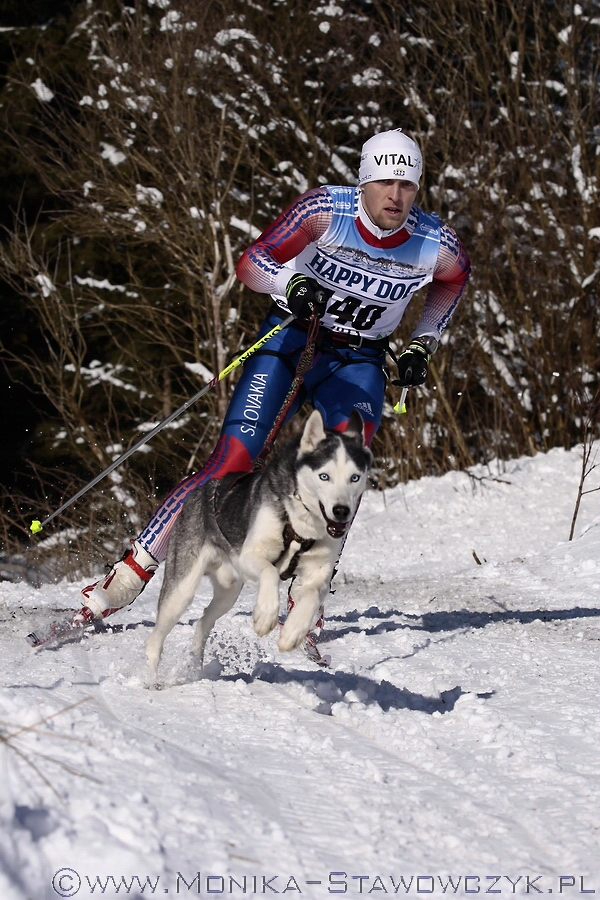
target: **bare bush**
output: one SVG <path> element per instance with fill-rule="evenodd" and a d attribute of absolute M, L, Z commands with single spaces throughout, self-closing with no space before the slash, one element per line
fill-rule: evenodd
<path fill-rule="evenodd" d="M 57 414 L 44 422 L 35 456 L 46 467 L 62 462 L 82 484 L 198 389 L 198 379 L 220 369 L 253 336 L 266 302 L 234 282 L 234 264 L 245 246 L 298 192 L 320 183 L 353 182 L 361 142 L 379 129 L 402 126 L 423 145 L 427 167 L 420 205 L 438 212 L 458 230 L 473 260 L 473 281 L 436 355 L 427 387 L 412 392 L 406 417 L 392 414 L 393 393 L 374 447 L 381 485 L 580 440 L 580 419 L 566 377 L 575 371 L 594 388 L 598 370 L 597 256 L 598 104 L 597 4 L 455 0 L 440 7 L 429 1 L 407 8 L 379 0 L 364 4 L 346 0 L 324 6 L 298 0 L 263 5 L 243 0 L 157 4 L 96 0 L 81 6 L 68 46 L 83 45 L 85 63 L 76 74 L 38 60 L 36 72 L 55 96 L 30 110 L 32 74 L 13 71 L 5 122 L 19 152 L 35 168 L 55 203 L 51 221 L 18 222 L 2 244 L 1 273 L 36 313 L 44 348 L 17 347 L 8 358 L 11 373 L 48 398 Z M 161 494 L 207 455 L 214 442 L 231 387 L 224 383 L 194 411 L 152 441 L 151 453 L 135 454 L 120 473 L 123 480 L 93 494 L 99 511 L 90 531 L 101 531 L 107 554 L 145 516 Z M 418 315 L 418 297 L 396 339 L 400 349 Z M 128 511 L 115 528 L 115 504 Z M 50 503 L 63 498 L 60 490 L 50 490 Z"/>
<path fill-rule="evenodd" d="M 597 389 L 595 395 L 591 396 L 589 391 L 583 383 L 574 387 L 574 393 L 579 405 L 582 423 L 582 439 L 580 476 L 569 534 L 569 540 L 573 539 L 576 523 L 584 495 L 600 491 L 599 485 L 592 488 L 586 487 L 589 477 L 598 467 L 597 456 L 599 447 L 594 442 L 600 423 L 600 389 Z"/>

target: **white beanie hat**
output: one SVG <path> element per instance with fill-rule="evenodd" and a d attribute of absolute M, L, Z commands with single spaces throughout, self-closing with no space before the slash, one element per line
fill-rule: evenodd
<path fill-rule="evenodd" d="M 407 180 L 419 186 L 419 182 L 422 172 L 422 154 L 417 144 L 399 129 L 395 129 L 376 134 L 365 143 L 362 148 L 359 172 L 359 186 L 368 181 L 392 179 L 397 180 Z"/>

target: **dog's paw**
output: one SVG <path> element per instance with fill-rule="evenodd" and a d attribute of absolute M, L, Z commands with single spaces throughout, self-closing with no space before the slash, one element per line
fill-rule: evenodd
<path fill-rule="evenodd" d="M 301 644 L 307 633 L 307 629 L 295 627 L 291 624 L 288 619 L 282 628 L 278 644 L 279 650 L 285 652 L 296 649 Z"/>
<path fill-rule="evenodd" d="M 186 681 L 194 681 L 199 680 L 204 677 L 204 643 L 199 654 L 198 654 L 193 646 L 190 652 L 185 670 Z"/>
<path fill-rule="evenodd" d="M 143 687 L 148 690 L 156 690 L 161 689 L 158 679 L 157 670 L 146 661 L 141 674 L 141 682 Z"/>
<path fill-rule="evenodd" d="M 278 609 L 272 610 L 265 609 L 261 607 L 256 606 L 253 613 L 253 625 L 255 633 L 261 637 L 271 632 L 278 623 L 279 613 Z"/>

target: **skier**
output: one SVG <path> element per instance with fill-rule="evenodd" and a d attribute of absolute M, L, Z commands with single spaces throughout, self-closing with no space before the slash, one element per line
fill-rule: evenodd
<path fill-rule="evenodd" d="M 470 273 L 469 261 L 454 229 L 414 205 L 422 173 L 422 156 L 418 145 L 399 128 L 374 135 L 362 148 L 358 187 L 328 185 L 307 191 L 295 200 L 244 253 L 237 266 L 238 278 L 253 290 L 273 296 L 259 337 L 291 313 L 297 318 L 248 361 L 231 397 L 218 443 L 203 467 L 176 486 L 166 497 L 122 559 L 104 577 L 82 590 L 86 606 L 98 619 L 133 602 L 166 556 L 169 534 L 187 494 L 211 478 L 220 478 L 230 472 L 249 471 L 259 454 L 287 394 L 307 338 L 308 319 L 315 314 L 321 322 L 317 355 L 288 416 L 292 416 L 306 400 L 322 412 L 326 426 L 344 431 L 353 407 L 362 414 L 368 443 L 372 440 L 381 420 L 385 383 L 384 365 L 389 341 L 415 291 L 429 284 L 420 319 L 405 350 L 397 359 L 398 383 L 411 387 L 425 383 L 431 356 L 462 295 Z"/>

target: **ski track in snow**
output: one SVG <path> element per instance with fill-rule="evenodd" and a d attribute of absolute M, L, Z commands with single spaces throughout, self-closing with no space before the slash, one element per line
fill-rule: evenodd
<path fill-rule="evenodd" d="M 160 690 L 147 689 L 142 652 L 154 618 L 160 576 L 131 607 L 110 619 L 108 630 L 34 652 L 23 638 L 36 624 L 78 605 L 78 585 L 0 584 L 0 641 L 3 677 L 0 695 L 0 726 L 4 734 L 21 733 L 0 744 L 0 900 L 45 900 L 58 897 L 237 896 L 334 896 L 498 893 L 523 896 L 541 892 L 573 897 L 600 890 L 600 800 L 599 719 L 600 523 L 597 493 L 584 497 L 574 542 L 567 541 L 581 463 L 579 451 L 555 451 L 507 463 L 502 472 L 483 467 L 366 494 L 348 541 L 328 608 L 321 649 L 332 656 L 331 669 L 316 668 L 301 653 L 279 654 L 274 635 L 258 640 L 251 630 L 252 589 L 245 589 L 237 607 L 218 624 L 207 650 L 207 669 L 200 679 L 186 668 L 193 625 L 208 595 L 207 585 L 165 644 Z"/>

